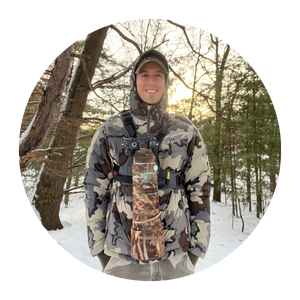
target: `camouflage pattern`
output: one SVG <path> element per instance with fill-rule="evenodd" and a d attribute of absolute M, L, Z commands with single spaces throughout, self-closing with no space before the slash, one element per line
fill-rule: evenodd
<path fill-rule="evenodd" d="M 109 261 L 107 265 L 103 271 L 103 273 L 117 277 L 122 278 L 133 280 L 146 281 L 162 281 L 179 278 L 190 275 L 194 273 L 194 267 L 189 258 L 188 253 L 183 253 L 152 264 L 141 265 L 135 262 L 130 262 L 113 257 Z"/>
<path fill-rule="evenodd" d="M 151 260 L 159 258 L 165 254 L 164 237 L 160 214 L 158 188 L 158 183 L 157 172 L 158 168 L 155 157 L 151 149 L 141 149 L 136 151 L 133 158 L 132 171 L 133 193 L 132 192 L 133 200 L 132 229 L 131 230 L 131 256 L 136 259 L 145 260 Z"/>
<path fill-rule="evenodd" d="M 158 189 L 160 216 L 163 229 L 165 253 L 162 257 L 151 260 L 136 260 L 131 255 L 131 231 L 133 219 L 133 187 L 113 180 L 113 164 L 120 166 L 124 165 L 128 159 L 126 155 L 120 151 L 123 137 L 130 137 L 124 127 L 120 114 L 116 114 L 107 119 L 99 128 L 95 134 L 88 151 L 84 184 L 86 196 L 86 214 L 89 245 L 91 253 L 94 257 L 103 250 L 108 255 L 130 263 L 143 265 L 155 264 L 164 260 L 169 261 L 174 256 L 178 257 L 188 251 L 199 257 L 204 258 L 209 244 L 210 232 L 210 205 L 209 201 L 210 183 L 210 170 L 204 142 L 199 132 L 190 120 L 182 116 L 171 114 L 168 123 L 167 133 L 160 146 L 158 154 L 159 165 L 162 169 L 172 172 L 184 171 L 185 179 L 184 188 L 173 188 L 167 187 Z M 148 105 L 141 100 L 136 92 L 135 79 L 135 69 L 143 57 L 141 57 L 134 68 L 131 75 L 130 109 L 138 133 L 150 132 L 155 135 L 159 132 L 162 117 L 167 105 L 167 96 L 168 78 L 166 82 L 166 90 L 161 100 L 157 104 Z"/>
<path fill-rule="evenodd" d="M 161 66 L 165 73 L 166 75 L 168 72 L 168 71 L 166 67 L 162 61 L 155 56 L 153 55 L 150 55 L 146 56 L 141 60 L 136 70 L 135 69 L 135 74 L 139 74 L 138 73 L 144 64 L 152 62 L 159 64 Z"/>

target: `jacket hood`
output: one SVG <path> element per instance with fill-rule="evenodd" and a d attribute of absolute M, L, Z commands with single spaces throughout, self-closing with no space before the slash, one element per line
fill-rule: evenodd
<path fill-rule="evenodd" d="M 169 68 L 168 63 L 164 55 L 159 52 L 155 50 L 148 50 L 141 55 L 137 60 L 132 70 L 130 78 L 130 110 L 136 124 L 138 128 L 142 124 L 148 121 L 147 114 L 150 114 L 150 121 L 154 122 L 149 131 L 155 131 L 156 128 L 160 126 L 161 121 L 163 114 L 167 107 L 168 97 L 169 73 Z M 154 60 L 159 60 L 159 64 L 164 64 L 162 65 L 166 68 L 162 68 L 166 71 L 166 84 L 164 93 L 160 101 L 152 105 L 150 105 L 141 100 L 138 94 L 136 84 L 136 71 L 141 62 L 146 59 L 146 60 L 150 57 L 155 57 Z"/>

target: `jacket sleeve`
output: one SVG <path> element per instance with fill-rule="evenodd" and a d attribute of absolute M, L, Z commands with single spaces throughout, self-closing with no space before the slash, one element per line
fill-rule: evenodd
<path fill-rule="evenodd" d="M 95 256 L 104 250 L 104 241 L 106 229 L 106 217 L 107 207 L 110 197 L 111 184 L 113 176 L 112 173 L 112 166 L 110 158 L 108 154 L 107 141 L 105 134 L 105 123 L 103 123 L 96 132 L 93 138 L 87 153 L 85 176 L 84 182 L 85 196 L 85 206 L 87 226 L 88 242 L 91 254 Z"/>
<path fill-rule="evenodd" d="M 209 244 L 210 236 L 210 199 L 209 201 L 211 183 L 210 178 L 210 168 L 207 155 L 206 154 L 206 148 L 203 140 L 198 130 L 194 126 L 194 131 L 193 136 L 188 145 L 188 155 L 190 158 L 189 162 L 185 171 L 185 189 L 188 199 L 190 214 L 190 221 L 191 243 L 189 251 L 193 254 L 203 259 L 205 256 Z"/>

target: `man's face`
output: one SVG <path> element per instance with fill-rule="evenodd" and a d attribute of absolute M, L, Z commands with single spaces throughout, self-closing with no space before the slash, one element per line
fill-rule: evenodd
<path fill-rule="evenodd" d="M 136 76 L 136 80 L 137 90 L 139 96 L 142 100 L 148 104 L 154 104 L 160 101 L 164 93 L 165 89 L 166 77 L 165 73 L 159 64 L 151 62 L 152 63 L 147 63 L 143 65 L 139 72 Z"/>

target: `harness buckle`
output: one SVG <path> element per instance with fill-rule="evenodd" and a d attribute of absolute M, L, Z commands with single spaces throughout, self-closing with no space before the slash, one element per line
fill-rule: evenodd
<path fill-rule="evenodd" d="M 147 149 L 148 147 L 148 143 L 149 137 L 147 136 L 138 136 L 137 141 L 138 139 L 138 145 L 140 149 Z"/>

